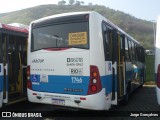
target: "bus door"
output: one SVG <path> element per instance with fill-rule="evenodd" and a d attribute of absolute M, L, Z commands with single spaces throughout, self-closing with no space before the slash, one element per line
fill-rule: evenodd
<path fill-rule="evenodd" d="M 117 91 L 116 72 L 117 71 L 116 62 L 115 62 L 117 58 L 116 57 L 115 52 L 117 55 L 115 48 L 118 49 L 114 46 L 117 46 L 117 41 L 116 43 L 117 37 L 117 30 L 105 24 L 103 26 L 103 30 L 104 46 L 105 59 L 106 63 L 105 61 L 106 65 L 105 63 L 106 69 L 106 74 L 108 75 L 108 79 L 106 80 L 107 82 L 106 84 L 108 85 L 106 89 L 108 93 L 109 92 L 113 93 L 112 94 L 111 99 L 111 104 L 117 105 Z"/>
<path fill-rule="evenodd" d="M 2 87 L 3 91 L 3 103 L 8 103 L 8 85 L 7 87 L 8 81 L 8 63 L 7 48 L 7 43 L 8 35 L 6 34 L 1 34 L 1 44 L 0 42 L 1 49 L 2 55 L 1 53 L 2 59 L 2 64 L 1 65 L 2 69 L 1 67 L 2 72 L 1 70 L 3 76 L 2 78 L 3 80 L 2 85 L 3 89 Z"/>
<path fill-rule="evenodd" d="M 4 71 L 3 68 L 4 70 L 3 57 L 3 51 L 4 53 L 3 49 L 4 41 L 2 41 L 2 34 L 0 34 L 0 107 L 2 107 L 3 99 L 3 90 L 4 76 Z"/>
<path fill-rule="evenodd" d="M 117 54 L 118 52 L 117 61 L 117 86 L 118 84 L 117 89 L 118 89 L 117 92 L 118 100 L 121 100 L 126 93 L 125 86 L 126 88 L 125 83 L 125 70 L 126 72 L 125 67 L 125 36 L 118 33 L 118 34 L 117 38 L 118 37 L 117 41 L 118 39 L 117 43 L 118 41 Z"/>
<path fill-rule="evenodd" d="M 8 90 L 9 101 L 10 103 L 15 102 L 18 100 L 19 100 L 23 99 L 25 95 L 24 94 L 24 88 L 23 83 L 24 85 L 23 72 L 23 67 L 22 62 L 23 56 L 25 56 L 23 52 L 23 42 L 26 42 L 22 40 L 25 38 L 13 35 L 11 35 L 9 36 L 8 49 Z"/>
<path fill-rule="evenodd" d="M 27 39 L 28 38 L 25 37 L 21 38 L 21 40 L 22 41 L 20 45 L 21 49 L 20 48 L 21 54 L 21 58 L 22 72 L 22 80 L 23 78 L 22 82 L 23 86 L 22 85 L 22 90 L 23 96 L 27 96 Z"/>
<path fill-rule="evenodd" d="M 112 45 L 111 43 L 112 49 L 112 103 L 113 105 L 117 105 L 118 103 L 118 93 L 119 95 L 118 88 L 118 79 L 117 75 L 118 77 L 117 73 L 118 75 L 117 70 L 118 67 L 117 66 L 118 62 L 117 64 L 118 58 L 118 51 L 117 53 L 118 49 L 118 36 L 117 29 L 112 29 L 110 35 L 111 33 L 112 41 Z"/>

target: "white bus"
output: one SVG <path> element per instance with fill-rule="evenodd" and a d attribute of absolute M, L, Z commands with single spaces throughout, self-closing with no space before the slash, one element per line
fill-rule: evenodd
<path fill-rule="evenodd" d="M 3 103 L 6 105 L 11 104 L 22 101 L 23 100 L 27 100 L 27 80 L 26 82 L 27 76 L 27 45 L 28 33 L 28 29 L 23 27 L 17 27 L 12 25 L 4 24 L 0 23 L 0 108 L 2 107 Z"/>
<path fill-rule="evenodd" d="M 156 75 L 155 79 L 157 86 L 156 87 L 157 99 L 159 106 L 160 104 L 160 15 L 157 20 L 156 36 L 155 51 L 155 77 Z"/>
<path fill-rule="evenodd" d="M 67 13 L 55 15 L 44 18 L 34 21 L 30 24 L 28 47 L 28 73 L 27 71 L 28 82 L 27 86 L 28 98 L 30 102 L 50 104 L 54 105 L 88 109 L 97 110 L 108 110 L 112 105 L 116 105 L 123 100 L 127 103 L 129 94 L 139 86 L 142 85 L 145 78 L 145 50 L 138 42 L 126 33 L 101 15 L 93 11 L 94 12 L 83 12 Z"/>

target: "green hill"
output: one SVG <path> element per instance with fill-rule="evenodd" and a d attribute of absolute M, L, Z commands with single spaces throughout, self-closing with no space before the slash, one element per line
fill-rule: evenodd
<path fill-rule="evenodd" d="M 104 6 L 97 5 L 93 5 L 87 6 L 89 5 L 81 6 L 83 5 L 78 6 L 74 5 L 55 5 L 51 4 L 53 5 L 43 5 L 26 9 L 18 10 L 20 11 L 15 11 L 13 12 L 0 14 L 0 22 L 5 23 L 13 23 L 18 22 L 16 23 L 21 23 L 29 25 L 29 23 L 33 20 L 37 19 L 51 15 L 67 12 L 86 11 L 96 11 L 103 15 L 108 19 L 125 31 L 140 42 L 146 49 L 151 49 L 155 46 L 153 46 L 154 42 L 153 37 L 153 23 L 151 22 L 139 19 L 136 18 L 128 14 L 122 13 L 124 12 L 114 10 L 109 8 L 107 8 Z"/>

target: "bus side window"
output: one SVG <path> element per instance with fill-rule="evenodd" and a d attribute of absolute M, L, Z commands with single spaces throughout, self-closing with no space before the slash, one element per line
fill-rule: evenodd
<path fill-rule="evenodd" d="M 145 64 L 145 49 L 143 48 L 142 47 L 143 51 L 143 61 Z"/>
<path fill-rule="evenodd" d="M 128 38 L 127 40 L 128 40 L 129 52 L 129 59 L 132 60 L 132 51 L 131 42 Z"/>
<path fill-rule="evenodd" d="M 105 24 L 103 24 L 103 29 L 102 27 L 103 35 L 103 39 L 104 47 L 105 61 L 110 61 L 111 59 L 111 53 L 112 55 L 111 51 L 112 53 L 111 47 L 112 45 L 111 44 L 112 34 L 110 30 L 109 30 Z"/>
<path fill-rule="evenodd" d="M 103 39 L 104 47 L 105 61 L 107 61 L 109 57 L 108 43 L 107 34 L 107 29 L 106 25 L 103 24 L 103 29 L 102 27 L 103 33 Z"/>
<path fill-rule="evenodd" d="M 125 36 L 126 35 L 122 34 L 120 36 L 120 45 L 121 57 L 120 56 L 121 61 L 124 61 L 126 59 L 125 56 L 126 52 L 125 47 Z M 124 57 L 124 58 L 123 59 L 123 57 Z"/>
<path fill-rule="evenodd" d="M 138 57 L 137 48 L 138 47 L 135 43 L 135 57 L 136 63 L 138 61 Z"/>
<path fill-rule="evenodd" d="M 129 50 L 128 41 L 126 37 L 125 40 L 125 54 L 126 60 L 129 60 Z"/>
<path fill-rule="evenodd" d="M 140 47 L 141 46 L 137 46 L 137 57 L 139 63 L 141 60 Z"/>
<path fill-rule="evenodd" d="M 141 51 L 141 62 L 145 62 L 145 57 L 144 54 L 145 56 L 145 52 L 144 48 L 141 47 L 140 49 Z"/>
<path fill-rule="evenodd" d="M 133 40 L 131 43 L 132 43 L 132 58 L 135 62 L 135 48 Z"/>

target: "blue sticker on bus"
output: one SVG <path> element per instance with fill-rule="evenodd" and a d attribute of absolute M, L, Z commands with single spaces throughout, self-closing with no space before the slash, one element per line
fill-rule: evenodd
<path fill-rule="evenodd" d="M 39 75 L 31 75 L 31 78 L 32 82 L 39 82 Z"/>

